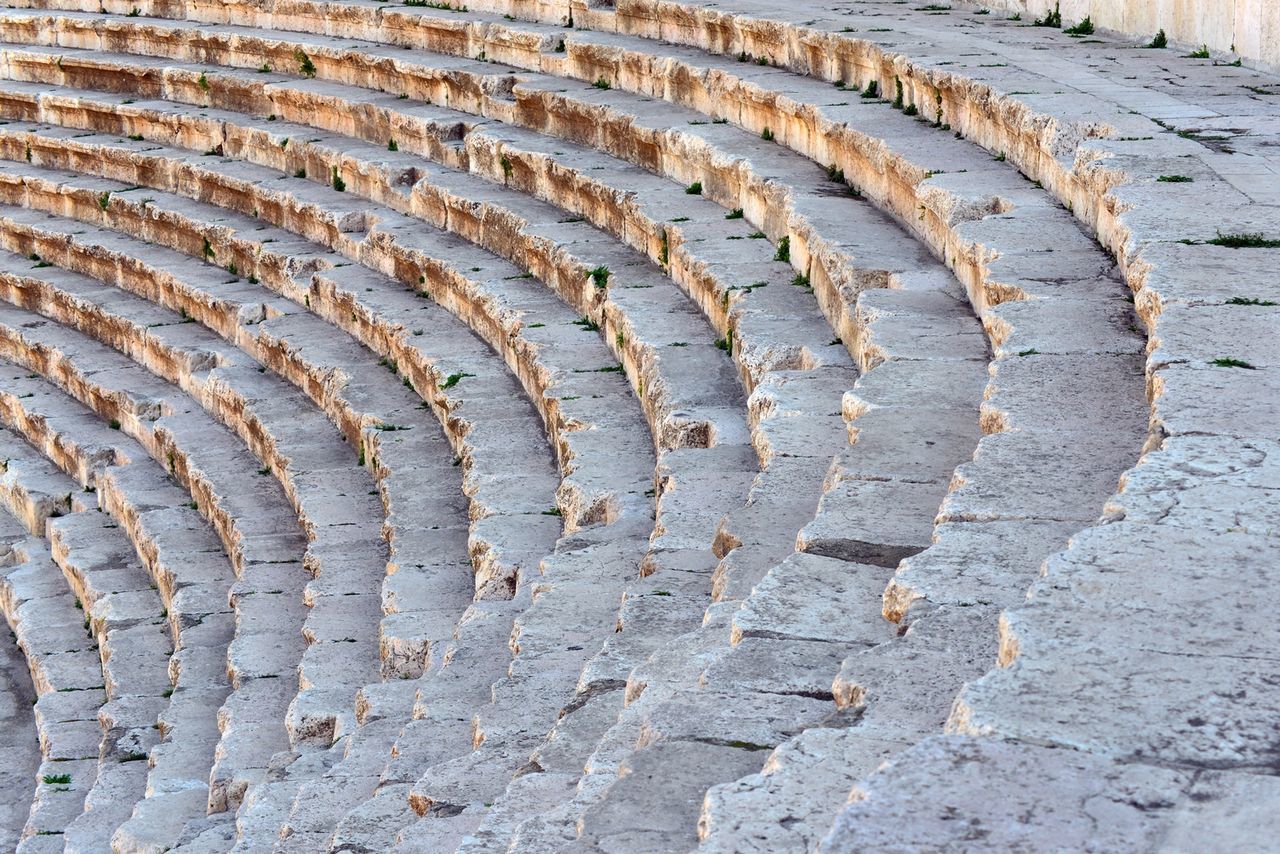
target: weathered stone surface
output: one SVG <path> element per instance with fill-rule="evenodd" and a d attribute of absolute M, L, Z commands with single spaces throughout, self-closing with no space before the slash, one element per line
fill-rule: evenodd
<path fill-rule="evenodd" d="M 1134 45 L 1111 34 L 1028 26 L 971 10 L 868 0 L 849 10 L 738 0 L 729 5 L 478 0 L 465 9 L 393 9 L 375 4 L 81 4 L 0 13 L 0 352 L 0 421 L 21 438 L 0 480 L 4 507 L 55 550 L 17 536 L 0 591 L 32 681 L 42 760 L 19 849 L 107 847 L 184 850 L 795 850 L 815 848 L 851 790 L 858 799 L 823 843 L 827 848 L 1261 847 L 1269 837 L 1269 625 L 1276 352 L 1270 242 L 1280 235 L 1269 73 Z M 1268 55 L 1266 26 L 1129 17 L 1072 0 L 1061 24 L 1081 21 Z M 33 448 L 69 477 L 70 489 L 21 457 Z M 89 544 L 87 532 L 109 516 L 116 545 Z"/>
<path fill-rule="evenodd" d="M 1159 846 L 1171 809 L 1166 795 L 1191 783 L 1191 773 L 1139 765 L 1114 765 L 1087 753 L 1049 749 L 995 740 L 937 736 L 896 757 L 854 791 L 852 804 L 842 812 L 822 846 L 825 851 L 857 851 L 868 847 L 960 849 L 976 844 L 1013 849 L 1050 844 L 1076 850 L 1150 849 Z"/>

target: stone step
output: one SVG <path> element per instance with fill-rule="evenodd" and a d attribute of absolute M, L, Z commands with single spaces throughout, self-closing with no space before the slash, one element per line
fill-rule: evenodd
<path fill-rule="evenodd" d="M 588 82 L 601 78 L 632 92 L 678 103 L 696 123 L 702 114 L 724 115 L 747 130 L 691 125 L 671 129 L 671 104 L 662 107 L 664 135 L 648 127 L 647 146 L 683 144 L 683 152 L 668 155 L 673 163 L 700 151 L 705 159 L 695 167 L 683 163 L 678 179 L 703 178 L 713 196 L 721 183 L 745 211 L 765 210 L 767 183 L 751 175 L 751 163 L 772 163 L 789 148 L 845 176 L 943 256 L 967 285 L 981 310 L 1030 286 L 1020 261 L 1044 262 L 1046 251 L 1060 250 L 1073 231 L 1069 214 L 982 150 L 883 107 L 887 100 L 859 98 L 828 105 L 830 88 L 779 68 L 749 66 L 687 48 L 663 48 L 664 64 L 655 64 L 646 40 L 627 36 L 477 18 L 474 37 L 462 43 L 441 34 L 456 35 L 458 23 L 428 12 L 414 14 L 391 39 L 421 41 L 436 51 L 476 53 L 551 75 L 521 74 L 510 98 L 532 102 L 519 114 L 547 117 L 547 128 L 584 125 L 636 135 L 655 111 L 634 95 L 622 92 L 570 94 L 554 75 L 564 75 Z M 290 62 L 276 62 L 282 69 L 292 69 L 292 51 L 300 50 L 313 59 L 319 79 L 348 83 L 340 64 L 353 50 L 349 40 L 245 28 L 267 54 L 283 53 L 287 38 Z M 197 34 L 205 51 L 211 39 L 196 26 L 161 25 L 173 45 L 137 44 L 137 52 L 185 56 Z M 810 278 L 820 278 L 822 269 L 848 267 L 848 256 L 824 266 L 820 248 L 807 251 L 808 221 L 785 224 L 806 271 L 810 254 L 820 262 Z M 545 51 L 530 56 L 504 49 L 502 42 L 513 32 L 523 32 L 540 44 L 565 37 L 565 52 Z M 348 37 L 362 35 L 371 58 L 392 53 L 375 42 L 387 35 L 377 18 L 353 22 Z M 742 174 L 724 177 L 708 159 L 726 144 L 750 158 L 734 162 Z M 1050 245 L 1031 249 L 1020 244 L 1037 232 L 1027 232 L 1028 217 L 1054 223 Z M 507 119 L 512 109 L 491 102 L 470 111 Z M 474 103 L 483 86 L 476 85 L 452 98 L 454 104 Z M 62 18 L 61 27 L 87 27 L 91 16 Z M 788 108 L 791 103 L 826 104 L 802 116 Z M 117 31 L 127 44 L 136 23 L 119 20 Z M 453 74 L 466 74 L 466 63 L 442 58 Z M 755 137 L 772 117 L 769 127 L 777 146 Z M 992 248 L 1007 262 L 988 266 L 983 257 Z M 440 70 L 424 69 L 420 72 L 439 85 Z M 397 71 L 407 73 L 414 67 L 398 56 Z M 847 132 L 847 115 L 856 117 L 857 133 Z M 779 235 L 778 224 L 761 222 L 772 236 Z M 1017 216 L 990 220 L 1016 206 Z M 949 166 L 944 175 L 935 167 L 941 158 Z M 930 115 L 940 108 L 930 104 L 919 108 Z M 888 169 L 878 168 L 888 147 Z M 216 45 L 229 36 L 222 33 L 211 38 Z M 755 96 L 762 91 L 774 97 L 767 101 Z M 792 193 L 802 199 L 816 198 L 810 193 Z M 600 148 L 610 147 L 601 139 L 592 139 Z M 243 57 L 227 64 L 249 64 Z M 845 326 L 829 313 L 837 329 Z M 677 77 L 687 85 L 670 84 Z"/>
<path fill-rule="evenodd" d="M 95 512 L 71 514 L 49 523 L 51 555 L 86 610 L 102 656 L 107 702 L 98 714 L 103 730 L 95 782 L 86 795 L 83 814 L 67 826 L 64 837 L 68 850 L 91 851 L 107 847 L 116 828 L 131 816 L 134 802 L 142 797 L 147 779 L 149 753 L 160 738 L 155 723 L 173 688 L 168 670 L 174 641 L 161 599 L 128 539 L 116 522 Z"/>
<path fill-rule="evenodd" d="M 454 146 L 453 156 L 465 158 L 467 167 L 539 195 L 555 192 L 567 167 L 546 155 L 548 144 L 559 154 L 596 161 L 603 155 L 581 147 L 584 142 L 679 183 L 679 190 L 653 177 L 638 180 L 623 204 L 609 187 L 595 190 L 597 170 L 617 171 L 612 157 L 577 170 L 577 193 L 593 201 L 585 206 L 565 190 L 551 198 L 617 234 L 628 220 L 640 220 L 620 236 L 661 262 L 669 256 L 673 276 L 693 292 L 705 287 L 698 277 L 716 273 L 715 251 L 689 266 L 681 257 L 686 251 L 706 252 L 700 218 L 677 217 L 668 225 L 664 216 L 643 215 L 646 203 L 656 210 L 699 206 L 669 197 L 697 179 L 706 195 L 731 210 L 739 208 L 775 240 L 784 235 L 795 252 L 794 267 L 811 280 L 830 323 L 850 345 L 849 297 L 892 276 L 893 266 L 863 272 L 857 244 L 824 235 L 844 231 L 848 217 L 855 217 L 862 229 L 885 231 L 888 224 L 849 199 L 840 200 L 821 160 L 817 166 L 784 147 L 718 123 L 711 128 L 699 112 L 665 105 L 659 109 L 623 91 L 604 96 L 589 87 L 567 87 L 557 77 L 483 66 L 418 51 L 412 61 L 395 54 L 398 78 L 377 81 L 381 90 L 417 97 L 424 92 L 414 79 L 428 80 L 429 99 L 463 111 L 457 121 L 426 132 L 412 130 L 424 119 L 402 106 L 362 106 L 360 110 L 368 115 L 366 142 L 384 147 L 386 135 L 399 131 L 410 150 L 420 136 L 427 156 L 449 160 L 450 148 L 441 142 L 463 127 L 463 140 Z M 284 51 L 287 38 L 289 60 L 270 63 L 283 72 L 293 71 L 295 50 L 318 57 L 317 82 L 277 81 L 227 69 L 209 77 L 202 89 L 168 87 L 162 94 L 204 105 L 221 84 L 219 74 L 229 75 L 236 92 L 266 87 L 258 110 L 290 120 L 320 121 L 355 84 L 370 85 L 370 78 L 355 80 L 331 59 L 364 49 L 367 70 L 394 53 L 377 43 L 377 27 L 367 28 L 365 43 L 284 32 L 244 29 L 269 55 Z M 118 21 L 113 50 L 124 44 L 133 52 L 194 59 L 189 42 L 199 33 L 201 62 L 213 56 L 228 65 L 246 65 L 243 57 L 223 47 L 226 36 L 189 26 L 160 26 L 149 20 L 147 40 L 131 39 L 134 22 Z M 551 53 L 508 57 L 513 64 L 577 76 L 578 71 Z M 732 260 L 741 261 L 758 254 L 766 264 L 773 247 L 752 248 L 735 246 Z M 542 142 L 529 153 L 524 149 L 539 137 L 521 129 L 501 130 L 495 119 L 562 139 Z M 753 327 L 749 311 L 737 329 L 739 340 L 749 343 Z M 699 302 L 715 318 L 715 290 L 698 294 Z M 93 77 L 114 71 L 109 64 L 89 59 Z M 453 85 L 444 99 L 436 93 L 452 79 L 466 80 L 466 89 Z M 24 65 L 22 75 L 41 76 L 40 61 Z M 414 27 L 431 28 L 430 14 L 414 16 Z M 519 86 L 490 84 L 498 71 Z M 63 27 L 85 27 L 75 16 L 59 20 Z M 500 45 L 489 44 L 490 60 L 509 51 Z M 433 49 L 448 52 L 458 46 L 429 40 Z M 146 68 L 156 61 L 137 57 L 128 60 Z M 347 133 L 351 123 L 341 118 L 334 128 Z M 721 297 L 735 284 L 730 280 L 719 285 Z M 495 33 L 518 26 L 497 21 Z M 889 260 L 882 245 L 876 262 Z M 163 44 L 154 37 L 159 30 L 169 38 Z M 439 115 L 442 108 L 432 107 L 427 116 Z M 791 347 L 771 356 L 783 359 Z M 581 40 L 598 36 L 576 33 Z M 549 162 L 557 171 L 548 177 Z"/>
<path fill-rule="evenodd" d="M 441 107 L 423 109 L 394 97 L 334 83 L 321 84 L 223 68 L 213 75 L 204 100 L 219 105 L 228 86 L 235 86 L 242 104 L 246 86 L 259 94 L 259 111 L 273 116 L 272 123 L 220 110 L 205 113 L 199 130 L 229 153 L 285 168 L 292 163 L 336 163 L 340 176 L 352 172 L 362 194 L 370 191 L 365 173 L 387 172 L 389 178 L 420 174 L 423 156 L 438 164 L 414 192 L 432 199 L 430 210 L 455 208 L 461 199 L 497 207 L 532 224 L 559 220 L 566 235 L 582 230 L 521 193 L 531 194 L 610 232 L 660 263 L 697 302 L 730 346 L 736 341 L 740 366 L 750 385 L 769 367 L 828 361 L 829 332 L 811 300 L 806 311 L 793 311 L 790 323 L 778 324 L 779 301 L 796 303 L 795 292 L 778 289 L 752 297 L 761 286 L 740 283 L 744 271 L 781 285 L 794 276 L 789 266 L 772 260 L 776 248 L 769 242 L 726 244 L 754 233 L 745 220 L 725 222 L 723 209 L 671 182 L 662 181 L 625 162 L 586 148 Z M 23 113 L 39 112 L 56 122 L 106 129 L 104 122 L 126 122 L 148 139 L 171 142 L 174 138 L 160 125 L 176 108 L 155 99 L 121 105 L 116 97 L 73 90 L 56 99 L 45 99 L 34 89 L 17 82 L 6 88 L 9 99 L 29 102 Z M 154 73 L 157 63 L 144 57 L 94 54 L 62 60 L 90 62 L 99 80 L 112 73 L 135 81 L 139 72 Z M 468 128 L 465 145 L 448 141 L 459 122 Z M 372 114 L 354 127 L 344 117 L 354 111 Z M 572 186 L 550 174 L 553 169 L 574 176 Z M 387 153 L 389 134 L 398 134 L 395 154 Z M 666 217 L 674 207 L 694 216 Z M 169 64 L 166 74 L 195 67 Z M 294 147 L 281 149 L 273 142 L 287 138 Z M 332 133 L 358 133 L 362 142 Z M 157 92 L 181 100 L 182 91 Z M 612 298 L 624 301 L 628 295 L 619 289 Z M 666 260 L 658 256 L 665 240 Z M 386 197 L 393 206 L 399 192 Z"/>
<path fill-rule="evenodd" d="M 1055 506 L 1091 507 L 1092 519 L 1125 460 L 1098 466 L 1088 474 L 1103 487 L 1089 492 L 1063 480 L 1054 455 L 1028 454 L 1003 457 L 1005 465 L 975 472 L 992 442 L 1018 433 L 981 434 L 974 402 L 983 396 L 982 423 L 989 430 L 1001 399 L 1025 416 L 1017 431 L 1052 422 L 1057 443 L 1076 441 L 1076 452 L 1097 446 L 1096 438 L 1114 424 L 1113 447 L 1126 443 L 1130 454 L 1141 423 L 1124 424 L 1125 414 L 1140 411 L 1140 404 L 1121 387 L 1107 389 L 1112 365 L 1076 361 L 1073 379 L 1100 391 L 1099 399 L 1114 402 L 1112 411 L 1079 410 L 1078 423 L 1090 436 L 1075 435 L 1060 418 L 1049 419 L 1050 404 L 1029 389 L 1024 396 L 1004 376 L 1018 376 L 1027 360 L 1008 356 L 995 362 L 985 392 L 955 350 L 942 347 L 944 359 L 888 361 L 866 373 L 844 404 L 855 442 L 833 465 L 819 514 L 801 537 L 802 548 L 900 566 L 884 596 L 884 616 L 911 628 L 870 651 L 848 655 L 834 680 L 836 706 L 842 711 L 831 720 L 779 745 L 759 773 L 709 789 L 698 822 L 698 839 L 711 850 L 764 850 L 816 847 L 853 785 L 885 759 L 942 727 L 958 689 L 984 672 L 993 658 L 997 607 L 1016 603 L 1045 555 L 1062 546 L 1068 533 L 1089 519 L 1062 519 L 1029 504 L 1025 490 L 1016 490 L 1016 472 L 1027 471 L 1027 483 L 1054 483 Z M 979 482 L 984 493 L 1020 509 L 1005 516 L 978 517 L 963 525 L 950 511 Z M 899 533 L 887 552 L 869 552 L 859 528 L 905 525 L 919 531 L 908 547 Z M 904 506 L 884 497 L 902 489 L 923 499 L 923 506 L 899 518 L 874 508 Z M 926 446 L 909 425 L 928 423 L 931 430 L 951 422 L 946 442 Z M 964 450 L 976 446 L 975 461 L 955 467 Z M 902 588 L 918 577 L 929 594 Z M 932 516 L 944 494 L 935 529 Z M 899 321 L 887 314 L 891 332 Z"/>
<path fill-rule="evenodd" d="M 399 212 L 449 230 L 504 257 L 541 272 L 573 308 L 601 324 L 637 388 L 645 387 L 644 399 L 655 434 L 668 446 L 745 440 L 731 418 L 739 393 L 732 371 L 681 371 L 682 363 L 701 353 L 703 362 L 729 361 L 710 347 L 686 352 L 658 352 L 672 342 L 712 344 L 713 338 L 684 295 L 670 286 L 662 272 L 583 222 L 561 222 L 547 233 L 544 223 L 565 219 L 561 210 L 459 172 L 453 174 L 464 186 L 451 188 L 443 175 L 410 188 L 394 184 L 390 173 L 381 181 L 356 178 L 374 170 L 375 161 L 358 160 L 362 153 L 381 160 L 385 150 L 351 140 L 317 138 L 305 148 L 280 148 L 285 135 L 266 137 L 259 132 L 248 137 L 258 143 L 237 147 L 249 161 L 282 170 L 285 181 L 295 162 L 304 164 L 337 159 L 339 152 L 352 164 L 352 191 Z M 314 203 L 343 208 L 351 196 L 315 190 L 314 184 L 300 181 L 292 191 Z M 505 204 L 470 213 L 470 221 L 457 206 L 474 207 L 474 184 Z M 605 271 L 589 287 L 583 283 L 591 269 Z M 345 164 L 331 167 L 339 178 L 349 170 Z M 367 214 L 387 221 L 375 208 Z M 60 122 L 73 117 L 49 116 Z M 667 362 L 673 363 L 669 372 L 661 368 Z"/>

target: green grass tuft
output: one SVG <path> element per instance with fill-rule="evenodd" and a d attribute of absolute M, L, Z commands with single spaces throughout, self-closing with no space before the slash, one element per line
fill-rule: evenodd
<path fill-rule="evenodd" d="M 1280 239 L 1267 238 L 1261 232 L 1245 233 L 1232 233 L 1224 234 L 1219 231 L 1216 237 L 1206 242 L 1210 244 L 1230 248 L 1280 248 Z"/>

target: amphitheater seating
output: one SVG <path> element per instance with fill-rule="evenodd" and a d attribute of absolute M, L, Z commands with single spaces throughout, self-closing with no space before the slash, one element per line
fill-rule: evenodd
<path fill-rule="evenodd" d="M 1079 25 L 1065 32 L 971 5 L 607 2 L 304 0 L 23 0 L 0 14 L 0 604 L 13 638 L 0 649 L 4 764 L 0 842 L 21 851 L 743 851 L 1265 847 L 1275 824 L 1273 546 L 1280 173 L 1270 72 Z"/>

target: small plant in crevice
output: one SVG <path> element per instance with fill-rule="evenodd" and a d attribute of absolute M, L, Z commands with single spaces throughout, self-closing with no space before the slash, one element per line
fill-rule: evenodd
<path fill-rule="evenodd" d="M 791 284 L 797 287 L 809 288 L 811 287 L 809 275 L 805 274 L 798 274 L 793 277 Z"/>
<path fill-rule="evenodd" d="M 305 179 L 307 176 L 305 167 L 302 167 L 294 171 L 294 177 L 296 178 Z"/>
<path fill-rule="evenodd" d="M 214 255 L 214 251 L 207 237 L 203 237 L 202 256 L 206 259 L 212 259 Z"/>
<path fill-rule="evenodd" d="M 905 115 L 913 117 L 918 115 L 918 109 L 915 104 L 908 104 L 903 110 Z"/>
<path fill-rule="evenodd" d="M 770 141 L 774 140 L 774 135 L 770 128 L 766 127 L 761 131 L 761 138 L 766 141 Z"/>
<path fill-rule="evenodd" d="M 1277 306 L 1276 302 L 1262 299 L 1241 297 L 1237 296 L 1226 300 L 1224 304 L 1242 306 Z"/>
<path fill-rule="evenodd" d="M 742 208 L 734 208 L 723 217 L 728 220 L 741 219 L 745 216 Z"/>
<path fill-rule="evenodd" d="M 790 245 L 789 236 L 784 235 L 778 241 L 776 245 L 776 250 L 774 260 L 785 263 L 790 261 Z"/>
<path fill-rule="evenodd" d="M 902 110 L 904 104 L 904 90 L 900 78 L 895 78 L 895 97 L 892 106 L 896 109 Z"/>
<path fill-rule="evenodd" d="M 1168 47 L 1168 41 L 1167 36 L 1164 30 L 1160 29 L 1145 47 L 1149 49 L 1163 49 Z"/>
<path fill-rule="evenodd" d="M 1193 182 L 1194 179 L 1188 176 L 1178 175 L 1161 175 L 1156 180 L 1163 183 L 1188 183 Z"/>
<path fill-rule="evenodd" d="M 507 156 L 503 155 L 500 159 L 500 165 L 502 169 L 504 177 L 504 181 L 509 181 L 513 173 L 513 167 L 511 162 Z"/>
<path fill-rule="evenodd" d="M 659 263 L 664 269 L 668 267 L 669 263 L 669 238 L 667 230 L 664 228 L 662 232 L 658 259 Z"/>
<path fill-rule="evenodd" d="M 1211 364 L 1217 367 L 1232 368 L 1237 368 L 1251 370 L 1256 370 L 1255 366 L 1246 361 L 1231 357 L 1220 357 L 1210 361 Z"/>
<path fill-rule="evenodd" d="M 396 142 L 394 138 L 390 138 L 387 145 L 387 150 L 394 152 L 399 150 Z"/>
<path fill-rule="evenodd" d="M 861 97 L 865 99 L 871 99 L 878 98 L 880 93 L 878 80 L 872 79 L 861 93 Z"/>
<path fill-rule="evenodd" d="M 331 169 L 331 184 L 334 190 L 338 192 L 344 192 L 346 187 L 345 182 L 341 177 L 336 166 L 332 166 Z"/>
<path fill-rule="evenodd" d="M 1191 53 L 1187 55 L 1187 58 L 1204 59 L 1210 58 L 1210 52 L 1206 44 L 1202 44 L 1201 47 L 1195 50 Z"/>
<path fill-rule="evenodd" d="M 727 746 L 737 749 L 746 750 L 752 752 L 769 750 L 773 749 L 769 746 L 741 740 L 734 740 L 729 742 Z"/>
<path fill-rule="evenodd" d="M 1035 355 L 1039 355 L 1040 351 L 1035 348 L 1029 348 L 1022 351 L 1018 352 L 1018 357 L 1025 357 Z"/>
<path fill-rule="evenodd" d="M 455 386 L 464 378 L 473 376 L 475 375 L 465 372 L 457 372 L 449 375 L 444 383 L 440 386 L 441 390 L 446 390 Z"/>
<path fill-rule="evenodd" d="M 71 774 L 52 774 L 42 776 L 42 781 L 47 785 L 67 785 L 71 783 Z"/>
<path fill-rule="evenodd" d="M 269 65 L 264 62 L 257 70 L 258 73 L 270 73 L 271 69 Z"/>
<path fill-rule="evenodd" d="M 1046 13 L 1044 17 L 1035 19 L 1032 26 L 1039 27 L 1044 27 L 1061 28 L 1062 22 L 1060 8 L 1060 3 L 1055 2 L 1055 7 L 1053 11 Z"/>
<path fill-rule="evenodd" d="M 595 88 L 602 90 L 610 90 L 612 87 L 610 82 L 603 77 L 600 77 L 591 85 Z"/>
<path fill-rule="evenodd" d="M 573 325 L 577 326 L 584 331 L 591 332 L 595 332 L 599 330 L 599 325 L 589 317 L 585 316 L 573 322 Z"/>
<path fill-rule="evenodd" d="M 694 181 L 685 188 L 685 193 L 691 195 L 701 195 L 703 191 L 702 183 L 699 181 Z"/>
<path fill-rule="evenodd" d="M 210 85 L 205 74 L 201 73 L 197 81 L 200 88 L 205 91 L 209 91 Z"/>
<path fill-rule="evenodd" d="M 1216 237 L 1205 242 L 1213 245 L 1231 248 L 1280 248 L 1280 239 L 1267 238 L 1261 232 L 1247 233 L 1232 233 L 1224 234 L 1219 231 Z"/>
<path fill-rule="evenodd" d="M 101 210 L 106 211 L 108 208 L 111 194 L 109 191 L 105 191 L 97 196 L 97 203 Z"/>
<path fill-rule="evenodd" d="M 715 341 L 715 346 L 723 351 L 731 353 L 733 348 L 733 328 L 726 329 L 726 334 L 724 338 Z"/>
<path fill-rule="evenodd" d="M 1074 36 L 1084 36 L 1094 34 L 1095 28 L 1090 16 L 1086 16 L 1084 19 L 1075 25 L 1064 29 L 1064 33 Z"/>
<path fill-rule="evenodd" d="M 826 170 L 827 174 L 827 179 L 832 182 L 842 184 L 846 183 L 845 176 L 842 168 L 838 167 L 837 164 L 833 163 L 828 165 Z"/>
<path fill-rule="evenodd" d="M 603 289 L 607 289 L 610 272 L 608 268 L 604 266 L 599 266 L 589 271 L 589 275 L 593 282 L 596 288 Z"/>
<path fill-rule="evenodd" d="M 299 73 L 307 77 L 315 77 L 317 72 L 317 68 L 309 56 L 300 47 L 294 50 L 294 57 L 299 65 Z"/>

